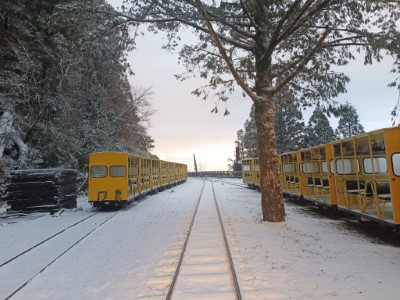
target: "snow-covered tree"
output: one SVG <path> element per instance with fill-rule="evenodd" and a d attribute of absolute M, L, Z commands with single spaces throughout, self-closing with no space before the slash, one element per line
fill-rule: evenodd
<path fill-rule="evenodd" d="M 236 134 L 237 134 L 237 140 L 235 142 L 239 148 L 239 152 L 240 160 L 244 158 L 245 158 L 244 140 L 244 131 L 245 130 L 242 129 L 238 130 Z"/>
<path fill-rule="evenodd" d="M 229 99 L 228 94 L 234 91 L 236 83 L 255 104 L 255 117 L 260 157 L 260 182 L 262 193 L 263 220 L 276 222 L 283 221 L 285 216 L 282 192 L 279 181 L 275 126 L 276 113 L 275 98 L 285 86 L 296 99 L 305 104 L 329 104 L 332 99 L 345 90 L 345 85 L 348 79 L 344 74 L 335 72 L 330 66 L 335 65 L 345 65 L 355 58 L 354 51 L 365 51 L 365 63 L 371 63 L 375 59 L 379 61 L 381 57 L 381 50 L 386 49 L 385 53 L 397 57 L 399 50 L 397 22 L 400 12 L 398 1 L 367 0 L 363 1 L 321 0 L 264 1 L 252 0 L 218 1 L 184 0 L 164 1 L 126 0 L 125 10 L 119 15 L 125 18 L 125 24 L 136 26 L 145 23 L 149 24 L 148 28 L 156 33 L 163 30 L 168 32 L 167 50 L 181 45 L 180 29 L 184 27 L 193 29 L 193 38 L 185 40 L 180 52 L 181 61 L 189 71 L 184 77 L 197 74 L 209 80 L 209 86 L 195 90 L 194 94 L 206 98 L 213 95 L 223 101 Z"/>
<path fill-rule="evenodd" d="M 275 122 L 276 140 L 276 144 L 278 153 L 297 150 L 304 147 L 305 143 L 304 139 L 305 131 L 305 126 L 302 113 L 299 105 L 291 94 L 286 91 L 279 94 L 276 99 L 276 118 Z"/>
<path fill-rule="evenodd" d="M 255 121 L 254 116 L 254 104 L 251 109 L 250 116 L 245 122 L 244 127 L 243 145 L 244 149 L 244 158 L 255 158 L 259 156 L 259 152 L 257 138 L 257 130 Z"/>
<path fill-rule="evenodd" d="M 103 0 L 72 0 L 32 1 L 24 0 L 10 1 L 0 1 L 0 118 L 9 120 L 0 132 L 0 149 L 3 155 L 2 166 L 6 169 L 28 167 L 68 167 L 83 168 L 87 162 L 89 152 L 107 150 L 134 151 L 144 153 L 151 148 L 154 141 L 147 134 L 147 122 L 151 112 L 147 100 L 151 92 L 147 89 L 132 88 L 128 81 L 127 74 L 130 70 L 126 58 L 127 51 L 133 48 L 134 43 L 123 27 L 115 26 L 121 19 L 111 14 L 114 9 Z M 93 12 L 100 7 L 109 14 L 98 14 Z"/>
<path fill-rule="evenodd" d="M 335 140 L 337 137 L 327 117 L 323 111 L 320 107 L 316 107 L 308 122 L 308 125 L 306 131 L 306 138 L 305 136 L 307 146 L 313 146 L 327 143 Z"/>
<path fill-rule="evenodd" d="M 305 126 L 300 106 L 290 94 L 281 92 L 276 99 L 276 115 L 275 128 L 278 154 L 279 153 L 296 150 L 305 146 Z M 257 131 L 254 116 L 254 104 L 251 110 L 250 117 L 244 124 L 243 146 L 244 150 L 244 158 L 253 158 L 258 157 L 259 154 L 257 142 Z"/>
<path fill-rule="evenodd" d="M 359 134 L 364 133 L 364 128 L 360 121 L 356 108 L 347 101 L 346 104 L 342 106 L 339 113 L 339 117 L 338 126 L 335 131 L 336 135 L 339 137 L 348 137 Z"/>

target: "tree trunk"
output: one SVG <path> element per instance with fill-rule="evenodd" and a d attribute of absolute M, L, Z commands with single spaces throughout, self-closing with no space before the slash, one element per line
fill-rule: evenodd
<path fill-rule="evenodd" d="M 278 157 L 276 149 L 275 121 L 276 113 L 274 97 L 264 96 L 265 101 L 257 101 L 255 104 L 255 118 L 257 130 L 259 154 L 260 180 L 260 185 L 262 197 L 261 202 L 264 221 L 275 222 L 283 222 L 285 219 L 285 212 L 282 192 L 279 177 L 279 170 Z"/>

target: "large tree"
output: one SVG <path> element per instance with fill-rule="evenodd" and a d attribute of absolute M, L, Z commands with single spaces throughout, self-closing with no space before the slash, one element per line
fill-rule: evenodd
<path fill-rule="evenodd" d="M 302 148 L 306 145 L 305 140 L 306 128 L 303 119 L 302 113 L 298 102 L 294 99 L 292 95 L 286 92 L 281 92 L 276 97 L 276 117 L 275 122 L 276 142 L 277 152 L 280 153 L 296 150 Z M 250 114 L 249 119 L 245 120 L 244 127 L 243 135 L 242 139 L 243 149 L 243 158 L 254 158 L 259 156 L 259 152 L 257 140 L 257 131 L 255 119 L 255 108 L 253 104 Z"/>
<path fill-rule="evenodd" d="M 143 23 L 149 24 L 148 28 L 156 33 L 160 30 L 167 30 L 169 39 L 166 47 L 170 48 L 179 45 L 180 28 L 193 28 L 193 37 L 186 40 L 180 52 L 181 60 L 189 70 L 188 75 L 197 73 L 210 81 L 208 87 L 197 89 L 194 94 L 207 97 L 211 91 L 222 100 L 226 101 L 237 84 L 254 103 L 260 155 L 262 206 L 264 220 L 275 222 L 283 221 L 285 215 L 283 199 L 278 174 L 278 160 L 276 148 L 276 136 L 274 128 L 276 113 L 275 97 L 285 86 L 298 99 L 305 104 L 329 103 L 332 98 L 345 91 L 345 83 L 349 80 L 345 75 L 332 70 L 331 65 L 346 65 L 354 58 L 353 51 L 363 51 L 365 55 L 365 63 L 372 63 L 373 59 L 380 60 L 382 49 L 387 49 L 387 54 L 397 55 L 399 51 L 399 35 L 396 24 L 400 12 L 399 1 L 365 0 L 281 0 L 267 1 L 253 0 L 219 1 L 181 0 L 126 0 L 125 9 L 120 15 L 133 26 Z"/>
<path fill-rule="evenodd" d="M 360 121 L 356 108 L 347 101 L 346 104 L 342 106 L 339 113 L 339 117 L 338 126 L 335 131 L 336 135 L 340 137 L 348 137 L 359 134 L 364 133 L 364 128 Z"/>
<path fill-rule="evenodd" d="M 312 146 L 329 143 L 337 138 L 337 137 L 328 119 L 320 107 L 316 107 L 308 122 L 308 125 L 306 129 L 306 133 L 305 138 L 307 147 Z"/>
<path fill-rule="evenodd" d="M 276 113 L 275 128 L 277 140 L 277 149 L 278 153 L 284 153 L 284 152 L 297 150 L 305 146 L 305 129 L 306 129 L 303 118 L 302 112 L 297 102 L 291 94 L 287 92 L 281 92 L 276 98 Z"/>

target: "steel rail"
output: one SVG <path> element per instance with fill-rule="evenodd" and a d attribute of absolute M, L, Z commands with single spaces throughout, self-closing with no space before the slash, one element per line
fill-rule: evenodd
<path fill-rule="evenodd" d="M 41 269 L 33 275 L 16 289 L 10 294 L 4 299 L 8 300 L 21 290 L 31 281 L 37 276 L 43 272 L 50 266 L 65 254 L 86 238 L 92 233 L 99 228 L 118 214 L 118 213 L 122 210 L 118 211 L 102 222 L 97 226 L 91 230 L 89 232 L 79 239 L 55 258 Z"/>
<path fill-rule="evenodd" d="M 192 231 L 193 226 L 200 202 L 203 192 L 205 185 L 205 181 L 203 181 L 203 186 L 201 190 L 200 195 L 197 201 L 197 203 L 188 231 L 183 247 L 178 263 L 176 270 L 169 289 L 168 293 L 166 297 L 166 300 L 168 300 L 172 299 L 172 295 L 180 270 L 186 250 L 190 235 Z"/>
<path fill-rule="evenodd" d="M 56 233 L 40 242 L 32 246 L 26 250 L 20 253 L 6 261 L 1 264 L 0 263 L 0 268 L 4 266 L 18 258 L 32 250 L 50 240 L 64 232 L 73 227 L 83 222 L 97 214 L 97 212 L 96 212 L 71 225 Z"/>
<path fill-rule="evenodd" d="M 211 182 L 214 199 L 217 210 L 223 236 L 227 254 L 231 271 L 231 273 L 235 288 L 235 292 L 237 300 L 242 300 L 239 283 L 234 266 L 234 264 L 233 260 L 228 241 L 222 218 L 219 207 L 217 199 L 214 188 L 213 182 Z"/>

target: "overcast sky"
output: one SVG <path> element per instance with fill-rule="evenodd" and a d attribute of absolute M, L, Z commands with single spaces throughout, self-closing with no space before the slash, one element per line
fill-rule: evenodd
<path fill-rule="evenodd" d="M 245 121 L 249 116 L 251 105 L 251 99 L 239 96 L 231 97 L 227 104 L 230 116 L 222 116 L 226 105 L 222 104 L 218 107 L 222 113 L 215 114 L 209 113 L 215 105 L 215 100 L 210 99 L 206 101 L 191 95 L 191 91 L 205 83 L 200 80 L 191 79 L 181 82 L 175 79 L 174 75 L 185 71 L 184 67 L 178 64 L 177 55 L 161 49 L 163 42 L 161 35 L 148 34 L 137 41 L 137 49 L 129 55 L 130 62 L 135 75 L 129 78 L 132 85 L 146 88 L 151 87 L 153 94 L 150 99 L 150 104 L 155 112 L 151 119 L 151 125 L 149 133 L 155 141 L 155 148 L 152 152 L 161 159 L 180 162 L 188 164 L 189 170 L 193 170 L 193 155 L 195 153 L 198 165 L 204 170 L 227 170 L 228 158 L 234 158 L 234 150 L 237 130 L 242 129 Z M 338 101 L 345 103 L 348 99 L 356 108 L 363 126 L 368 131 L 391 126 L 391 118 L 390 113 L 397 102 L 399 94 L 395 88 L 388 88 L 387 84 L 396 77 L 390 73 L 391 62 L 388 58 L 383 63 L 365 67 L 361 62 L 352 64 L 341 70 L 351 77 L 351 82 L 347 87 L 348 93 L 339 97 Z M 108 0 L 113 6 L 119 6 L 122 0 Z M 302 114 L 307 124 L 311 111 L 307 111 Z M 331 119 L 331 125 L 335 129 L 337 125 L 337 119 Z"/>

